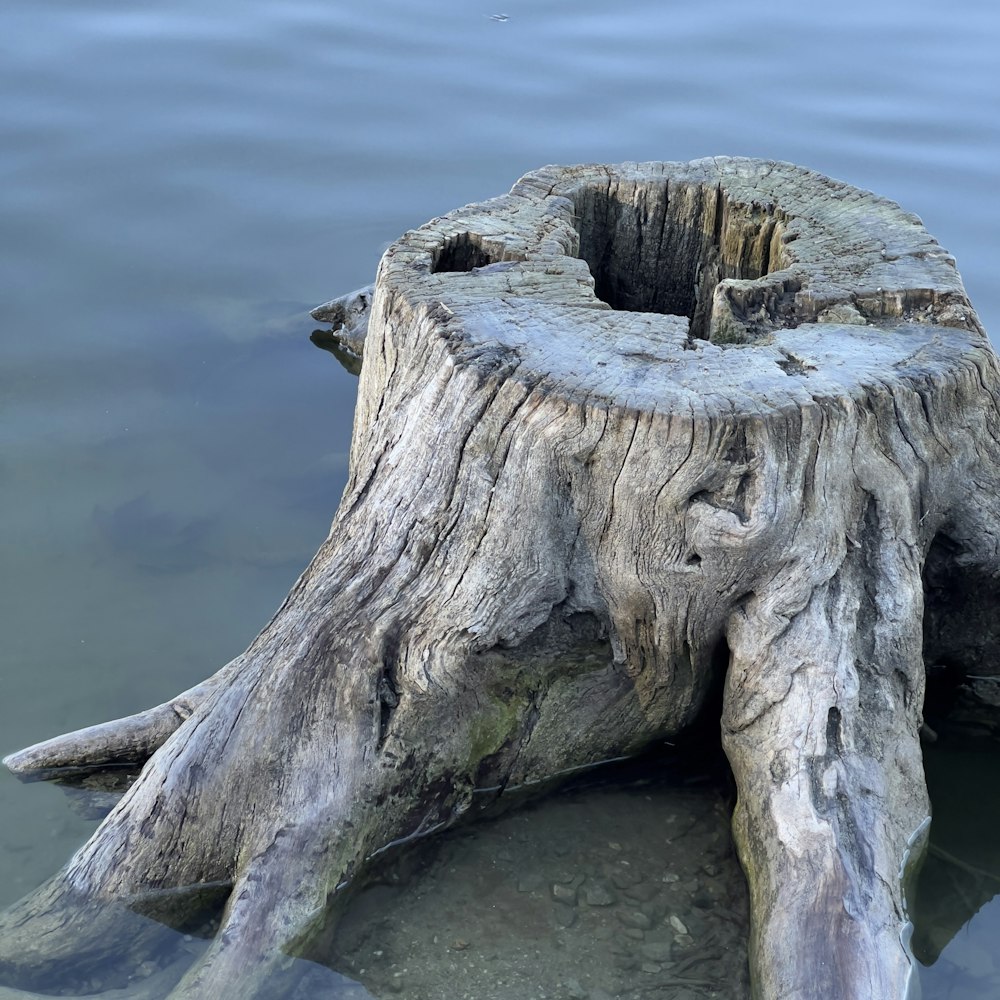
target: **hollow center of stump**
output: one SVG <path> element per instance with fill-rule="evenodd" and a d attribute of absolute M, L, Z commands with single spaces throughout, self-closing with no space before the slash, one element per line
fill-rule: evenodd
<path fill-rule="evenodd" d="M 617 180 L 609 184 L 585 185 L 573 194 L 574 216 L 580 239 L 579 256 L 586 261 L 595 280 L 595 294 L 615 310 L 662 313 L 689 317 L 691 335 L 707 340 L 714 288 L 723 279 L 756 279 L 787 266 L 781 237 L 788 217 L 773 205 L 733 201 L 719 185 L 635 182 Z"/>

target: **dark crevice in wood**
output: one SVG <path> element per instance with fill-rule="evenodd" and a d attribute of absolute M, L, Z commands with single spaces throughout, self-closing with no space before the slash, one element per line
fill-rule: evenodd
<path fill-rule="evenodd" d="M 810 372 L 815 370 L 815 366 L 806 363 L 788 351 L 782 349 L 783 360 L 777 362 L 778 367 L 785 371 L 787 375 L 803 376 L 807 376 Z"/>
<path fill-rule="evenodd" d="M 481 237 L 473 233 L 465 232 L 449 239 L 434 258 L 431 269 L 432 273 L 449 272 L 466 272 L 498 262 L 500 258 L 495 258 L 483 247 Z"/>
<path fill-rule="evenodd" d="M 722 746 L 719 721 L 723 711 L 726 680 L 731 660 L 731 651 L 724 635 L 720 635 L 712 642 L 706 664 L 703 653 L 699 658 L 698 671 L 704 684 L 704 691 L 700 707 L 692 722 L 671 739 L 671 744 L 690 758 L 703 762 L 706 773 L 711 774 L 727 792 L 732 806 L 735 800 L 736 788 L 730 765 Z M 690 646 L 685 643 L 689 651 L 690 658 Z"/>
<path fill-rule="evenodd" d="M 693 494 L 688 500 L 688 504 L 703 503 L 718 510 L 726 511 L 734 514 L 742 525 L 749 524 L 749 517 L 747 497 L 752 480 L 752 476 L 744 473 L 736 482 L 734 487 L 727 482 L 725 490 L 716 490 L 704 489 Z"/>
<path fill-rule="evenodd" d="M 827 759 L 840 755 L 842 751 L 842 719 L 840 710 L 835 706 L 831 706 L 828 712 L 826 740 L 827 738 Z"/>
<path fill-rule="evenodd" d="M 1000 581 L 988 566 L 977 565 L 968 545 L 949 534 L 947 527 L 934 536 L 924 561 L 923 584 L 925 605 L 924 626 L 924 655 L 926 663 L 951 662 L 971 673 L 983 672 L 988 664 L 1000 662 L 1000 617 L 996 612 L 1000 599 Z"/>
<path fill-rule="evenodd" d="M 579 256 L 587 262 L 595 281 L 595 295 L 614 309 L 688 316 L 692 338 L 709 339 L 714 289 L 722 279 L 758 279 L 783 265 L 782 255 L 784 214 L 774 206 L 749 205 L 731 200 L 721 185 L 676 184 L 668 191 L 666 181 L 654 185 L 590 185 L 581 188 L 574 197 L 574 219 L 580 238 Z M 659 235 L 655 240 L 647 238 L 650 228 Z M 768 304 L 755 301 L 755 308 Z"/>
<path fill-rule="evenodd" d="M 923 653 L 927 679 L 923 710 L 924 720 L 936 734 L 947 733 L 962 740 L 994 740 L 1000 737 L 1000 720 L 995 702 L 1000 686 L 992 677 L 1000 678 L 1000 618 L 996 610 L 1000 605 L 1000 582 L 989 566 L 975 563 L 976 554 L 968 544 L 956 539 L 946 529 L 939 532 L 931 542 L 924 564 L 923 581 L 925 612 L 923 622 Z"/>
<path fill-rule="evenodd" d="M 393 713 L 400 702 L 395 680 L 395 664 L 386 663 L 379 678 L 377 691 L 379 702 L 379 722 L 376 748 L 381 749 L 387 737 Z"/>

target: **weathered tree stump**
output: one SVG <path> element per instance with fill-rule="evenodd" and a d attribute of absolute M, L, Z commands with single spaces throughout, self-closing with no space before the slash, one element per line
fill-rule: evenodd
<path fill-rule="evenodd" d="M 688 728 L 725 676 L 722 738 L 740 791 L 733 827 L 752 898 L 751 968 L 760 998 L 903 998 L 911 978 L 901 871 L 929 815 L 918 740 L 923 694 L 924 566 L 930 556 L 939 574 L 995 580 L 1000 563 L 998 366 L 950 256 L 899 206 L 794 166 L 739 159 L 544 169 L 519 180 L 509 195 L 453 212 L 405 235 L 384 254 L 370 301 L 352 296 L 324 308 L 364 353 L 348 484 L 327 539 L 277 614 L 247 651 L 204 684 L 147 713 L 37 745 L 6 760 L 20 774 L 147 760 L 138 781 L 60 875 L 3 916 L 0 955 L 8 982 L 35 989 L 60 962 L 97 970 L 106 959 L 115 910 L 105 900 L 175 923 L 211 888 L 228 895 L 222 932 L 172 997 L 263 997 L 269 975 L 335 912 L 330 900 L 385 845 L 453 823 L 474 799 L 643 747 Z"/>

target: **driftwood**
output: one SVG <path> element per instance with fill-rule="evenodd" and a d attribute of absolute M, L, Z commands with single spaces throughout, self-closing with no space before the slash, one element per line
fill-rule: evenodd
<path fill-rule="evenodd" d="M 324 308 L 364 354 L 348 484 L 327 539 L 278 612 L 247 651 L 202 685 L 143 715 L 55 739 L 7 758 L 19 775 L 144 762 L 142 775 L 66 869 L 0 920 L 0 963 L 6 983 L 35 990 L 67 963 L 94 975 L 107 959 L 119 904 L 155 919 L 128 944 L 132 962 L 155 945 L 157 919 L 178 924 L 214 891 L 226 900 L 221 931 L 171 997 L 257 997 L 273 993 L 274 972 L 336 917 L 338 892 L 386 845 L 454 823 L 474 802 L 684 732 L 723 683 L 722 740 L 740 791 L 733 829 L 752 895 L 751 966 L 759 997 L 903 998 L 911 980 L 902 879 L 906 856 L 918 856 L 928 811 L 918 738 L 924 689 L 923 643 L 963 645 L 949 598 L 925 617 L 925 562 L 939 578 L 995 580 L 1000 561 L 998 366 L 950 256 L 899 206 L 788 164 L 715 158 L 692 163 L 546 168 L 523 178 L 507 196 L 459 210 L 405 235 L 384 254 L 373 289 Z"/>

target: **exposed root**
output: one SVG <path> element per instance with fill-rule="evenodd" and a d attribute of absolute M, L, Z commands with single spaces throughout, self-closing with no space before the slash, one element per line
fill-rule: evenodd
<path fill-rule="evenodd" d="M 308 976 L 310 995 L 331 994 L 342 979 L 334 972 L 297 957 L 328 918 L 329 902 L 375 850 L 409 832 L 409 811 L 376 807 L 413 780 L 378 762 L 374 754 L 376 673 L 357 665 L 304 672 L 291 660 L 279 668 L 303 681 L 297 689 L 262 675 L 263 656 L 228 668 L 210 682 L 151 712 L 107 727 L 123 753 L 122 732 L 163 733 L 167 711 L 179 718 L 180 704 L 195 705 L 184 729 L 166 737 L 135 783 L 94 836 L 61 873 L 0 915 L 0 982 L 5 987 L 51 994 L 107 992 L 131 987 L 137 969 L 148 968 L 161 983 L 160 995 L 186 1000 L 290 996 L 303 976 Z M 225 904 L 221 929 L 194 966 L 178 932 L 198 928 Z M 46 750 L 41 759 L 78 765 L 72 736 L 62 740 L 61 758 Z M 298 740 L 289 739 L 285 728 L 267 730 L 270 718 L 292 719 Z M 451 782 L 442 782 L 443 809 L 450 813 Z M 222 781 L 241 808 L 229 808 Z M 86 759 L 106 763 L 110 755 L 92 754 Z M 96 745 L 85 737 L 76 748 Z M 261 770 L 259 758 L 273 763 Z"/>
<path fill-rule="evenodd" d="M 126 766 L 141 767 L 220 685 L 227 683 L 235 672 L 239 661 L 238 657 L 210 678 L 165 703 L 134 715 L 88 727 L 35 744 L 4 757 L 3 764 L 21 780 L 39 780 L 104 768 Z"/>
<path fill-rule="evenodd" d="M 295 960 L 302 944 L 310 940 L 322 925 L 328 910 L 328 889 L 322 866 L 335 842 L 327 843 L 313 831 L 294 829 L 257 857 L 235 886 L 221 928 L 208 951 L 171 993 L 171 1000 L 199 1000 L 208 996 L 220 1000 L 245 1000 L 288 995 L 305 972 L 318 973 L 310 964 Z M 336 976 L 330 972 L 331 984 Z"/>

